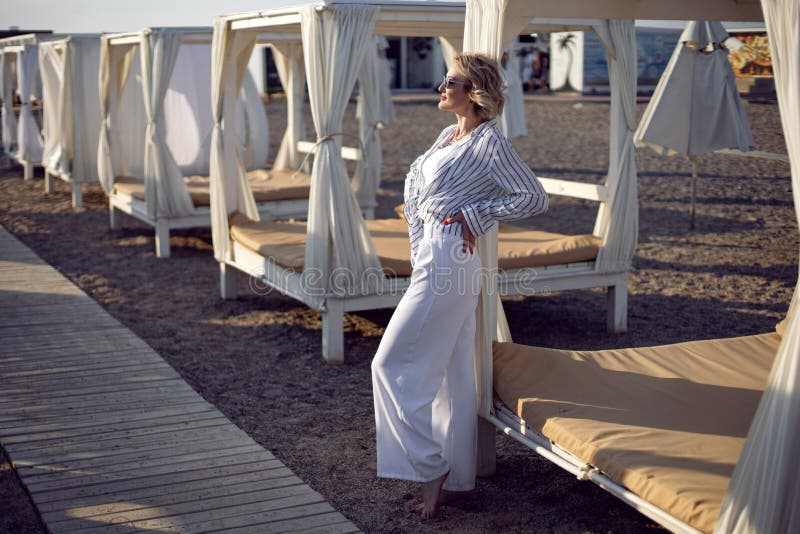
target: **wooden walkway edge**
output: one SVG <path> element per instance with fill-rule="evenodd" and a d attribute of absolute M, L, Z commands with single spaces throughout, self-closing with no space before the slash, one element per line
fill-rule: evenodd
<path fill-rule="evenodd" d="M 93 300 L 0 226 L 0 440 L 51 532 L 130 532 L 143 530 L 161 532 L 286 532 L 290 531 L 357 532 L 357 528 L 271 454 L 196 393 L 151 347 L 111 316 Z"/>

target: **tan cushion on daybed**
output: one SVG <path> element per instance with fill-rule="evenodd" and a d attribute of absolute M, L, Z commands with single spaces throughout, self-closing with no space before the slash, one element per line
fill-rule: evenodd
<path fill-rule="evenodd" d="M 504 270 L 590 260 L 596 256 L 599 240 L 591 236 L 568 236 L 524 229 L 502 225 L 499 246 L 499 267 Z M 231 238 L 283 266 L 301 270 L 304 259 L 306 222 L 252 221 L 238 213 L 231 216 Z M 407 226 L 402 219 L 365 220 L 382 266 L 389 276 L 410 276 L 411 272 L 409 239 Z"/>
<path fill-rule="evenodd" d="M 241 214 L 235 213 L 230 218 L 230 236 L 235 241 L 267 258 L 271 259 L 280 265 L 301 271 L 304 263 L 306 236 L 306 222 L 272 221 L 253 221 Z M 378 257 L 387 276 L 411 276 L 410 249 L 407 226 L 398 218 L 388 220 L 369 220 L 365 221 Z"/>
<path fill-rule="evenodd" d="M 310 191 L 310 175 L 298 173 L 295 179 L 291 177 L 296 173 L 292 170 L 272 170 L 258 169 L 247 173 L 248 180 L 256 202 L 262 202 L 284 200 L 307 199 Z M 188 176 L 184 178 L 189 193 L 195 206 L 209 206 L 210 202 L 209 181 L 208 177 L 200 176 Z M 145 201 L 145 192 L 144 181 L 138 178 L 126 176 L 117 176 L 114 181 L 115 191 L 141 201 Z"/>
<path fill-rule="evenodd" d="M 583 460 L 595 466 L 638 495 L 701 531 L 712 532 L 734 467 L 737 462 L 780 342 L 780 335 L 771 333 L 754 336 L 692 342 L 650 348 L 591 351 L 567 351 L 500 343 L 494 345 L 494 388 L 500 399 L 532 428 Z"/>

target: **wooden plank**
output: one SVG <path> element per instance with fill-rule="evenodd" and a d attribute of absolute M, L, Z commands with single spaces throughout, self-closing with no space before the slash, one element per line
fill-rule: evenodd
<path fill-rule="evenodd" d="M 4 418 L 16 418 L 23 414 L 33 417 L 38 413 L 38 417 L 49 417 L 56 418 L 87 413 L 107 412 L 109 404 L 118 403 L 119 406 L 159 406 L 166 402 L 175 403 L 184 403 L 188 401 L 196 401 L 200 399 L 192 388 L 187 388 L 182 391 L 176 391 L 171 389 L 159 392 L 153 392 L 145 398 L 133 398 L 126 392 L 98 396 L 96 402 L 90 403 L 81 401 L 73 404 L 61 402 L 52 402 L 47 400 L 35 403 L 31 401 L 22 403 L 18 406 L 13 406 L 9 402 L 0 407 L 0 412 Z"/>
<path fill-rule="evenodd" d="M 152 461 L 155 466 L 162 460 L 170 461 L 174 458 L 209 452 L 216 454 L 221 450 L 228 452 L 238 448 L 260 446 L 254 442 L 247 443 L 241 436 L 235 435 L 230 437 L 222 436 L 215 439 L 211 438 L 200 441 L 191 441 L 184 443 L 171 444 L 170 447 L 164 448 L 137 450 L 131 453 L 111 456 L 97 456 L 81 459 L 71 459 L 60 457 L 52 461 L 29 462 L 25 464 L 16 461 L 14 465 L 24 478 L 46 476 L 90 468 L 103 468 L 104 472 L 112 472 L 125 470 L 142 462 Z"/>
<path fill-rule="evenodd" d="M 218 479 L 228 475 L 275 469 L 285 467 L 277 460 L 266 460 L 260 462 L 210 467 L 171 473 L 154 477 L 143 478 L 90 485 L 54 491 L 39 491 L 31 492 L 32 497 L 37 506 L 41 503 L 62 500 L 73 500 L 87 497 L 117 495 L 125 499 L 129 492 L 145 488 L 155 488 L 166 485 L 172 485 L 185 482 L 210 479 Z"/>
<path fill-rule="evenodd" d="M 112 447 L 119 443 L 124 443 L 132 437 L 149 436 L 156 434 L 173 433 L 187 430 L 223 426 L 231 423 L 223 415 L 218 412 L 204 418 L 186 418 L 180 422 L 169 424 L 150 426 L 86 436 L 67 437 L 14 443 L 16 442 L 3 443 L 8 452 L 17 452 L 44 449 L 54 447 L 67 447 L 84 443 L 90 443 Z"/>
<path fill-rule="evenodd" d="M 213 406 L 206 402 L 196 402 L 188 405 L 174 406 L 152 410 L 138 410 L 122 413 L 118 410 L 114 410 L 111 415 L 104 414 L 74 417 L 54 422 L 29 424 L 31 422 L 23 420 L 27 425 L 21 422 L 7 430 L 0 429 L 0 437 L 6 438 L 10 436 L 21 435 L 31 433 L 69 429 L 75 430 L 96 427 L 104 428 L 108 425 L 117 423 L 160 419 L 165 417 L 216 410 Z"/>
<path fill-rule="evenodd" d="M 177 372 L 165 362 L 154 359 L 140 362 L 105 362 L 94 365 L 83 365 L 77 364 L 45 369 L 34 369 L 18 370 L 6 373 L 0 373 L 4 385 L 17 387 L 24 385 L 44 390 L 53 391 L 57 389 L 57 384 L 70 385 L 76 385 L 94 382 L 106 383 L 115 382 L 123 382 L 127 379 L 143 378 L 153 376 L 157 376 L 173 378 L 179 376 Z"/>
<path fill-rule="evenodd" d="M 251 471 L 246 463 L 244 466 L 230 466 L 228 473 L 218 477 L 213 477 L 167 483 L 135 489 L 128 489 L 124 492 L 75 497 L 70 494 L 64 499 L 38 503 L 37 508 L 43 513 L 62 511 L 80 510 L 85 508 L 110 506 L 120 502 L 136 503 L 144 499 L 156 496 L 167 499 L 172 495 L 181 496 L 186 494 L 195 495 L 203 495 L 209 492 L 217 491 L 236 492 L 238 486 L 245 486 L 249 484 L 267 483 L 272 480 L 279 482 L 287 478 L 297 478 L 290 470 L 281 464 L 276 463 L 274 468 Z"/>
<path fill-rule="evenodd" d="M 151 499 L 150 507 L 129 509 L 123 513 L 113 512 L 54 523 L 50 527 L 57 530 L 70 531 L 86 528 L 87 519 L 95 524 L 110 525 L 135 525 L 139 528 L 158 528 L 155 522 L 168 521 L 170 525 L 174 526 L 197 521 L 197 517 L 206 514 L 224 518 L 228 514 L 235 514 L 231 508 L 249 505 L 275 506 L 276 501 L 309 503 L 322 501 L 321 497 L 304 483 L 232 495 L 218 495 L 211 498 L 176 503 L 160 502 L 160 499 Z M 144 527 L 141 524 L 146 522 L 151 523 Z"/>
<path fill-rule="evenodd" d="M 4 446 L 20 443 L 24 443 L 33 445 L 47 443 L 57 440 L 73 440 L 77 442 L 85 436 L 87 440 L 107 439 L 122 432 L 146 428 L 155 429 L 169 425 L 224 418 L 216 409 L 208 409 L 202 411 L 166 416 L 154 419 L 133 420 L 85 427 L 71 427 L 67 429 L 12 433 L 3 436 Z"/>
<path fill-rule="evenodd" d="M 292 474 L 284 477 L 268 478 L 249 482 L 225 485 L 208 485 L 204 488 L 193 488 L 188 491 L 145 497 L 139 496 L 129 501 L 117 502 L 104 502 L 100 504 L 79 506 L 43 513 L 43 518 L 50 524 L 71 520 L 75 518 L 86 518 L 100 516 L 107 514 L 119 514 L 134 510 L 156 506 L 163 506 L 202 501 L 222 496 L 229 496 L 304 484 L 302 480 Z M 284 472 L 289 473 L 289 469 L 283 468 Z"/>
<path fill-rule="evenodd" d="M 38 400 L 53 401 L 57 399 L 59 403 L 66 403 L 71 402 L 81 404 L 85 401 L 92 402 L 105 395 L 122 394 L 128 393 L 132 397 L 144 397 L 155 392 L 173 392 L 179 389 L 182 390 L 190 386 L 178 378 L 154 381 L 150 384 L 143 384 L 138 386 L 98 387 L 87 388 L 76 392 L 56 393 L 49 395 L 45 392 L 38 396 L 18 396 L 0 403 L 0 410 L 5 406 L 12 407 L 24 403 Z"/>
<path fill-rule="evenodd" d="M 270 510 L 289 509 L 289 513 L 296 512 L 298 506 L 324 502 L 320 495 L 308 488 L 303 494 L 257 502 L 219 508 L 189 512 L 179 515 L 173 515 L 151 519 L 129 521 L 117 524 L 133 528 L 149 530 L 180 527 L 181 532 L 186 531 L 183 526 L 201 523 L 205 526 L 210 521 Z M 97 528 L 96 532 L 116 532 L 115 526 L 105 526 Z M 97 523 L 89 525 L 96 527 Z"/>

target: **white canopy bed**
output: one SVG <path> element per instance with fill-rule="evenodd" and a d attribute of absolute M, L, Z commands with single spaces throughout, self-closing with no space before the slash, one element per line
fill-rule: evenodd
<path fill-rule="evenodd" d="M 82 207 L 82 183 L 98 182 L 96 154 L 101 120 L 97 79 L 100 53 L 100 35 L 80 35 L 39 43 L 39 68 L 42 79 L 43 100 L 46 104 L 43 109 L 43 140 L 42 161 L 45 171 L 45 192 L 51 192 L 51 181 L 54 176 L 72 185 L 72 207 Z"/>
<path fill-rule="evenodd" d="M 2 124 L 0 128 L 3 149 L 6 155 L 23 167 L 25 180 L 33 178 L 33 166 L 41 163 L 43 144 L 42 135 L 33 113 L 31 101 L 36 91 L 39 72 L 38 57 L 38 48 L 40 43 L 58 37 L 53 35 L 26 34 L 0 40 L 0 99 L 2 99 Z M 15 115 L 13 107 L 15 94 L 19 94 L 20 104 L 19 118 Z"/>
<path fill-rule="evenodd" d="M 210 221 L 208 181 L 210 129 L 213 122 L 210 112 L 211 30 L 207 28 L 148 28 L 137 32 L 104 35 L 101 41 L 99 70 L 101 123 L 96 159 L 100 182 L 108 195 L 111 228 L 117 227 L 117 212 L 126 213 L 156 228 L 156 256 L 169 257 L 169 233 L 171 229 L 208 226 Z M 237 101 L 236 112 L 239 117 L 238 136 L 243 139 L 239 156 L 250 173 L 250 179 L 259 199 L 259 209 L 265 217 L 273 218 L 305 215 L 309 176 L 280 169 L 267 171 L 268 129 L 266 113 L 254 83 L 248 76 Z"/>
<path fill-rule="evenodd" d="M 800 487 L 797 483 L 796 455 L 800 452 L 800 323 L 797 287 L 786 320 L 776 328 L 777 332 L 741 338 L 711 340 L 660 347 L 579 352 L 513 345 L 489 285 L 483 297 L 476 354 L 481 432 L 479 439 L 479 467 L 486 475 L 494 471 L 494 426 L 583 480 L 590 480 L 675 532 L 793 532 L 800 528 Z M 624 157 L 632 159 L 633 120 L 621 111 L 635 109 L 635 44 L 632 27 L 634 18 L 661 19 L 761 20 L 758 2 L 733 0 L 709 3 L 632 1 L 589 4 L 578 1 L 469 0 L 464 38 L 467 47 L 498 56 L 509 38 L 521 30 L 518 21 L 535 17 L 604 17 L 611 46 L 609 61 L 611 83 L 620 116 L 611 126 L 622 130 Z M 800 156 L 800 127 L 795 119 L 800 111 L 800 75 L 796 43 L 800 37 L 800 4 L 791 0 L 763 0 L 764 19 L 768 28 L 783 128 L 791 161 L 795 206 L 800 220 L 800 175 L 796 164 Z M 477 244 L 481 250 L 495 248 L 491 235 Z M 612 163 L 616 144 L 612 141 Z"/>
<path fill-rule="evenodd" d="M 347 185 L 347 176 L 335 149 L 340 146 L 341 117 L 347 102 L 329 95 L 349 95 L 364 47 L 369 48 L 372 34 L 411 35 L 440 35 L 453 40 L 463 31 L 464 6 L 431 2 L 327 2 L 312 5 L 219 17 L 215 22 L 215 113 L 219 120 L 212 145 L 212 233 L 216 258 L 220 263 L 222 297 L 235 298 L 235 269 L 246 273 L 320 311 L 323 317 L 322 350 L 325 361 L 338 362 L 344 360 L 343 312 L 395 306 L 408 285 L 410 269 L 406 227 L 395 220 L 366 221 L 352 208 L 358 204 Z M 258 42 L 261 32 L 277 33 L 302 31 L 309 92 L 319 141 L 313 169 L 308 223 L 275 223 L 259 221 L 243 175 L 235 160 L 235 140 L 225 138 L 232 122 L 225 111 L 226 95 L 238 90 L 233 73 L 240 77 L 244 67 L 235 60 Z M 594 235 L 569 236 L 505 227 L 501 233 L 502 252 L 498 281 L 500 295 L 533 295 L 545 288 L 553 290 L 607 287 L 609 296 L 609 329 L 617 332 L 626 330 L 627 272 L 635 244 L 636 227 L 614 221 L 611 215 L 630 206 L 627 191 L 632 187 L 635 213 L 635 173 L 625 195 L 617 195 L 618 202 L 627 204 L 615 211 L 611 191 L 616 192 L 620 172 L 612 170 L 615 177 L 606 187 L 540 177 L 548 192 L 598 201 L 601 206 Z M 324 28 L 361 27 L 361 33 L 339 31 L 337 41 Z M 546 27 L 563 27 L 555 21 Z M 365 17 L 356 24 L 350 18 Z"/>

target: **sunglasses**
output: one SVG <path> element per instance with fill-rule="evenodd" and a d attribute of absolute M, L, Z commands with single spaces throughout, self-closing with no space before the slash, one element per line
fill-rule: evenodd
<path fill-rule="evenodd" d="M 445 75 L 442 80 L 439 86 L 443 85 L 446 89 L 450 87 L 451 85 L 456 84 L 467 86 L 467 83 L 463 81 L 459 81 Z"/>

